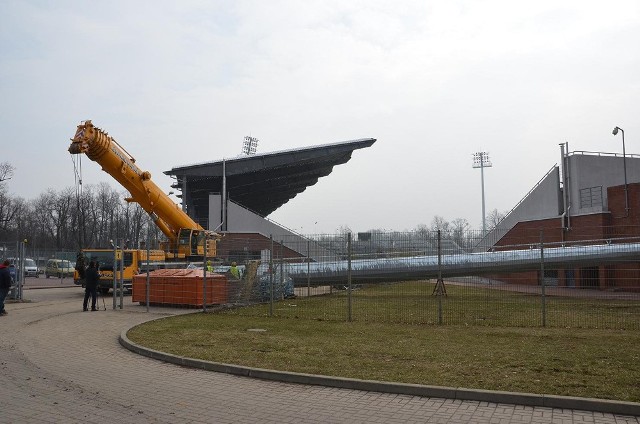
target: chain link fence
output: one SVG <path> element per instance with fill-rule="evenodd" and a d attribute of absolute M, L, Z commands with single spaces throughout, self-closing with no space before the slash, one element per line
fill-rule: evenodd
<path fill-rule="evenodd" d="M 33 246 L 28 243 L 17 241 L 0 241 L 0 258 L 9 259 L 19 258 L 22 249 L 24 249 L 24 256 L 35 261 L 40 273 L 43 274 L 46 267 L 46 264 L 49 259 L 57 259 L 75 261 L 77 252 L 71 250 L 65 249 L 48 248 L 39 246 Z"/>
<path fill-rule="evenodd" d="M 9 269 L 12 281 L 10 290 L 8 296 L 9 299 L 23 299 L 23 291 L 27 278 L 53 277 L 61 280 L 64 278 L 73 279 L 73 265 L 75 261 L 76 253 L 62 249 L 50 249 L 34 247 L 23 241 L 0 241 L 0 259 L 3 263 L 6 259 L 10 262 Z M 47 266 L 54 261 L 56 266 L 56 271 L 54 271 Z"/>
<path fill-rule="evenodd" d="M 238 293 L 244 293 L 247 300 L 263 303 L 253 307 L 234 308 L 230 313 L 248 315 L 277 316 L 295 319 L 358 321 L 422 324 L 633 329 L 640 329 L 640 237 L 611 237 L 594 239 L 591 229 L 558 238 L 561 228 L 521 232 L 516 238 L 495 242 L 489 250 L 477 250 L 483 239 L 481 232 L 454 234 L 443 232 L 372 233 L 321 235 L 303 238 L 272 236 L 269 242 L 272 246 L 258 262 L 252 284 L 247 279 L 237 283 Z M 252 252 L 257 248 L 248 241 L 235 241 L 233 252 Z M 229 304 L 244 306 L 249 303 L 230 299 Z M 241 259 L 230 254 L 230 260 Z"/>
<path fill-rule="evenodd" d="M 193 263 L 183 270 L 165 269 L 135 276 L 140 284 L 133 284 L 133 303 L 202 309 L 225 307 L 225 313 L 316 320 L 353 321 L 438 325 L 640 329 L 640 238 L 609 233 L 595 237 L 593 229 L 573 230 L 546 228 L 515 233 L 494 242 L 486 249 L 486 239 L 481 232 L 451 232 L 445 231 L 348 233 L 299 236 L 295 235 L 226 234 L 218 244 L 216 260 L 211 263 Z M 27 248 L 27 256 L 38 258 L 74 258 L 76 253 Z M 0 243 L 6 258 L 17 243 Z M 626 234 L 640 234 L 640 228 L 634 228 Z"/>

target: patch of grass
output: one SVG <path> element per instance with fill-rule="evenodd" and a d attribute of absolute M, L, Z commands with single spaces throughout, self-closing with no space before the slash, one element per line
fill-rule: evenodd
<path fill-rule="evenodd" d="M 543 299 L 537 295 L 500 290 L 480 285 L 469 285 L 465 286 L 450 284 L 446 285 L 448 295 L 440 300 L 433 293 L 434 281 L 416 281 L 399 283 L 370 285 L 353 291 L 351 305 L 351 316 L 354 321 L 407 323 L 412 324 L 438 324 L 439 307 L 442 313 L 442 323 L 448 325 L 476 325 L 511 327 L 541 327 L 543 322 Z M 561 328 L 603 328 L 640 330 L 640 302 L 633 300 L 586 298 L 568 298 L 547 296 L 545 300 L 546 326 Z M 348 298 L 345 290 L 337 291 L 330 295 L 306 297 L 275 303 L 273 314 L 279 317 L 346 321 L 348 314 Z M 234 313 L 250 316 L 265 316 L 269 314 L 269 304 L 264 304 L 253 307 L 238 309 Z"/>
<path fill-rule="evenodd" d="M 599 398 L 639 402 L 640 393 L 640 332 L 620 330 L 541 328 L 515 328 L 455 325 L 442 326 L 369 322 L 364 320 L 349 322 L 326 321 L 319 315 L 316 320 L 295 319 L 296 311 L 276 318 L 263 316 L 265 305 L 251 308 L 232 310 L 221 313 L 193 314 L 154 321 L 134 328 L 127 335 L 132 341 L 150 348 L 192 358 L 254 367 L 373 380 Z M 275 304 L 278 310 L 296 310 L 289 300 Z M 482 314 L 493 321 L 497 319 L 491 310 L 482 309 Z M 479 313 L 464 311 L 464 319 L 475 319 Z M 248 331 L 256 328 L 266 329 L 265 333 Z"/>

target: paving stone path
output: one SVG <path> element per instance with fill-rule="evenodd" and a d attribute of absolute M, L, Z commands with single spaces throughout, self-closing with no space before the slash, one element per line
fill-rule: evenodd
<path fill-rule="evenodd" d="M 24 296 L 31 303 L 11 303 L 7 305 L 8 315 L 0 318 L 0 423 L 96 423 L 115 422 L 140 423 L 503 423 L 639 423 L 639 418 L 583 411 L 408 396 L 265 381 L 181 367 L 139 356 L 119 346 L 118 337 L 123 329 L 160 316 L 185 313 L 181 310 L 153 309 L 147 314 L 146 308 L 126 302 L 123 310 L 113 310 L 111 298 L 106 300 L 107 311 L 81 312 L 82 290 L 76 287 L 24 291 Z"/>

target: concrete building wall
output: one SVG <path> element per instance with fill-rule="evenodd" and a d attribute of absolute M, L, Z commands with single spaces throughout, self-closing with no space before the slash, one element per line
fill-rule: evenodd
<path fill-rule="evenodd" d="M 274 222 L 264 218 L 235 203 L 231 200 L 227 200 L 227 212 L 226 233 L 247 233 L 260 234 L 268 240 L 270 236 L 275 237 L 275 242 L 282 242 L 282 245 L 301 256 L 309 255 L 314 260 L 334 260 L 336 256 L 322 246 Z M 209 224 L 208 229 L 213 230 L 222 222 L 222 199 L 220 194 L 211 194 L 209 197 Z"/>
<path fill-rule="evenodd" d="M 220 228 L 223 219 L 222 214 L 222 196 L 219 194 L 209 194 L 209 205 L 208 212 L 209 212 L 206 229 L 213 231 L 218 231 Z"/>
<path fill-rule="evenodd" d="M 624 166 L 623 157 L 606 154 L 590 154 L 572 153 L 567 157 L 568 169 L 567 173 L 570 203 L 570 215 L 578 215 L 608 211 L 608 203 L 607 188 L 619 185 L 624 185 Z M 634 156 L 626 156 L 626 164 L 627 184 L 640 182 L 640 157 Z M 581 201 L 581 189 L 584 198 L 589 191 L 597 198 L 597 192 L 601 192 L 602 205 L 589 205 L 588 198 L 586 203 Z"/>
<path fill-rule="evenodd" d="M 271 235 L 286 236 L 284 237 L 294 236 L 295 234 L 289 230 L 266 219 L 229 200 L 227 214 L 227 232 L 247 232 L 260 233 L 267 236 Z M 209 197 L 209 224 L 208 229 L 213 230 L 222 222 L 222 199 L 220 194 L 211 194 Z"/>
<path fill-rule="evenodd" d="M 635 242 L 640 235 L 640 183 L 630 183 L 627 188 L 629 210 L 625 211 L 625 201 L 624 184 L 607 188 L 608 210 L 598 213 L 592 213 L 573 216 L 570 222 L 570 228 L 565 228 L 559 218 L 523 221 L 515 225 L 496 245 L 494 249 L 512 249 L 516 246 L 528 245 L 537 249 L 541 240 L 550 247 L 562 245 L 598 243 L 607 240 L 622 239 Z M 631 291 L 640 291 L 638 283 L 640 274 L 640 262 L 623 262 L 612 264 L 594 262 L 593 264 L 571 269 L 547 269 L 548 272 L 557 275 L 557 286 L 570 287 L 608 289 L 621 289 Z M 490 277 L 504 282 L 535 285 L 540 283 L 540 274 L 533 272 L 505 273 L 493 275 Z"/>
<path fill-rule="evenodd" d="M 558 167 L 556 166 L 548 172 L 546 176 L 514 207 L 495 229 L 488 233 L 477 247 L 476 251 L 485 251 L 494 245 L 510 230 L 517 224 L 523 221 L 538 220 L 559 217 L 562 207 L 562 199 L 560 189 L 560 176 Z"/>
<path fill-rule="evenodd" d="M 566 174 L 567 206 L 569 218 L 569 223 L 575 217 L 584 215 L 609 213 L 609 188 L 615 186 L 623 186 L 625 177 L 622 155 L 603 153 L 579 152 L 572 152 L 566 156 Z M 563 195 L 560 182 L 560 171 L 559 167 L 554 167 L 509 213 L 500 223 L 498 227 L 489 233 L 476 247 L 476 251 L 485 251 L 495 244 L 499 242 L 502 237 L 519 223 L 530 221 L 538 221 L 553 218 L 560 218 L 564 210 Z M 628 184 L 640 182 L 640 156 L 634 155 L 626 155 L 626 172 Z"/>

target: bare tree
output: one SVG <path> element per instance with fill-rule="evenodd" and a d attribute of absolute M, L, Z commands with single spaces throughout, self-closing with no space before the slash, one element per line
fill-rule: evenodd
<path fill-rule="evenodd" d="M 17 223 L 16 221 L 19 216 L 19 213 L 24 206 L 24 202 L 20 199 L 11 197 L 8 193 L 4 185 L 0 184 L 0 233 L 5 233 L 5 236 L 15 228 Z"/>
<path fill-rule="evenodd" d="M 352 232 L 351 228 L 348 225 L 344 224 L 345 225 L 341 225 L 337 230 L 337 233 L 343 236 L 346 236 L 347 234 Z"/>
<path fill-rule="evenodd" d="M 124 238 L 128 241 L 129 247 L 136 248 L 141 240 L 142 229 L 146 220 L 144 220 L 146 213 L 138 203 L 125 201 L 122 211 L 124 215 L 123 220 L 124 226 L 123 230 Z"/>
<path fill-rule="evenodd" d="M 105 247 L 109 245 L 109 240 L 124 237 L 124 232 L 117 227 L 120 220 L 120 211 L 122 207 L 122 200 L 120 194 L 106 183 L 101 183 L 97 188 L 94 198 L 96 205 L 94 209 L 95 219 L 94 225 L 96 225 L 97 229 L 96 247 Z"/>
<path fill-rule="evenodd" d="M 496 209 L 492 209 L 494 210 L 490 211 L 486 218 L 487 230 L 487 231 L 491 231 L 497 227 L 504 218 L 505 218 L 506 214 L 505 212 L 500 212 Z"/>
<path fill-rule="evenodd" d="M 1 162 L 0 165 L 0 183 L 11 178 L 13 175 L 14 169 L 15 169 L 10 163 L 6 162 Z"/>
<path fill-rule="evenodd" d="M 420 224 L 414 228 L 413 232 L 414 232 L 420 237 L 424 237 L 428 236 L 431 232 L 431 230 L 427 225 L 423 224 Z"/>
<path fill-rule="evenodd" d="M 44 193 L 40 194 L 36 199 L 31 202 L 32 206 L 32 211 L 34 218 L 34 222 L 37 227 L 34 231 L 38 236 L 39 243 L 43 246 L 54 246 L 54 234 L 53 232 L 54 226 L 49 209 L 49 205 L 53 202 L 56 194 L 51 188 Z"/>
<path fill-rule="evenodd" d="M 60 249 L 67 248 L 71 248 L 74 244 L 75 237 L 70 225 L 71 210 L 73 203 L 73 193 L 71 188 L 67 188 L 58 193 L 51 191 L 51 202 L 49 205 L 49 215 L 55 237 L 55 247 Z"/>
<path fill-rule="evenodd" d="M 451 235 L 452 239 L 458 246 L 463 247 L 468 247 L 469 237 L 469 231 L 470 225 L 466 219 L 462 218 L 455 218 L 451 223 Z"/>
<path fill-rule="evenodd" d="M 133 204 L 133 209 L 131 217 L 131 232 L 132 230 L 131 240 L 136 242 L 136 245 L 139 245 L 139 243 L 142 239 L 143 235 L 143 231 L 148 221 L 147 218 L 147 214 L 141 206 L 137 203 Z"/>
<path fill-rule="evenodd" d="M 440 216 L 437 215 L 432 219 L 431 228 L 432 231 L 436 231 L 440 230 L 442 237 L 449 237 L 451 230 L 451 225 L 447 220 Z"/>

